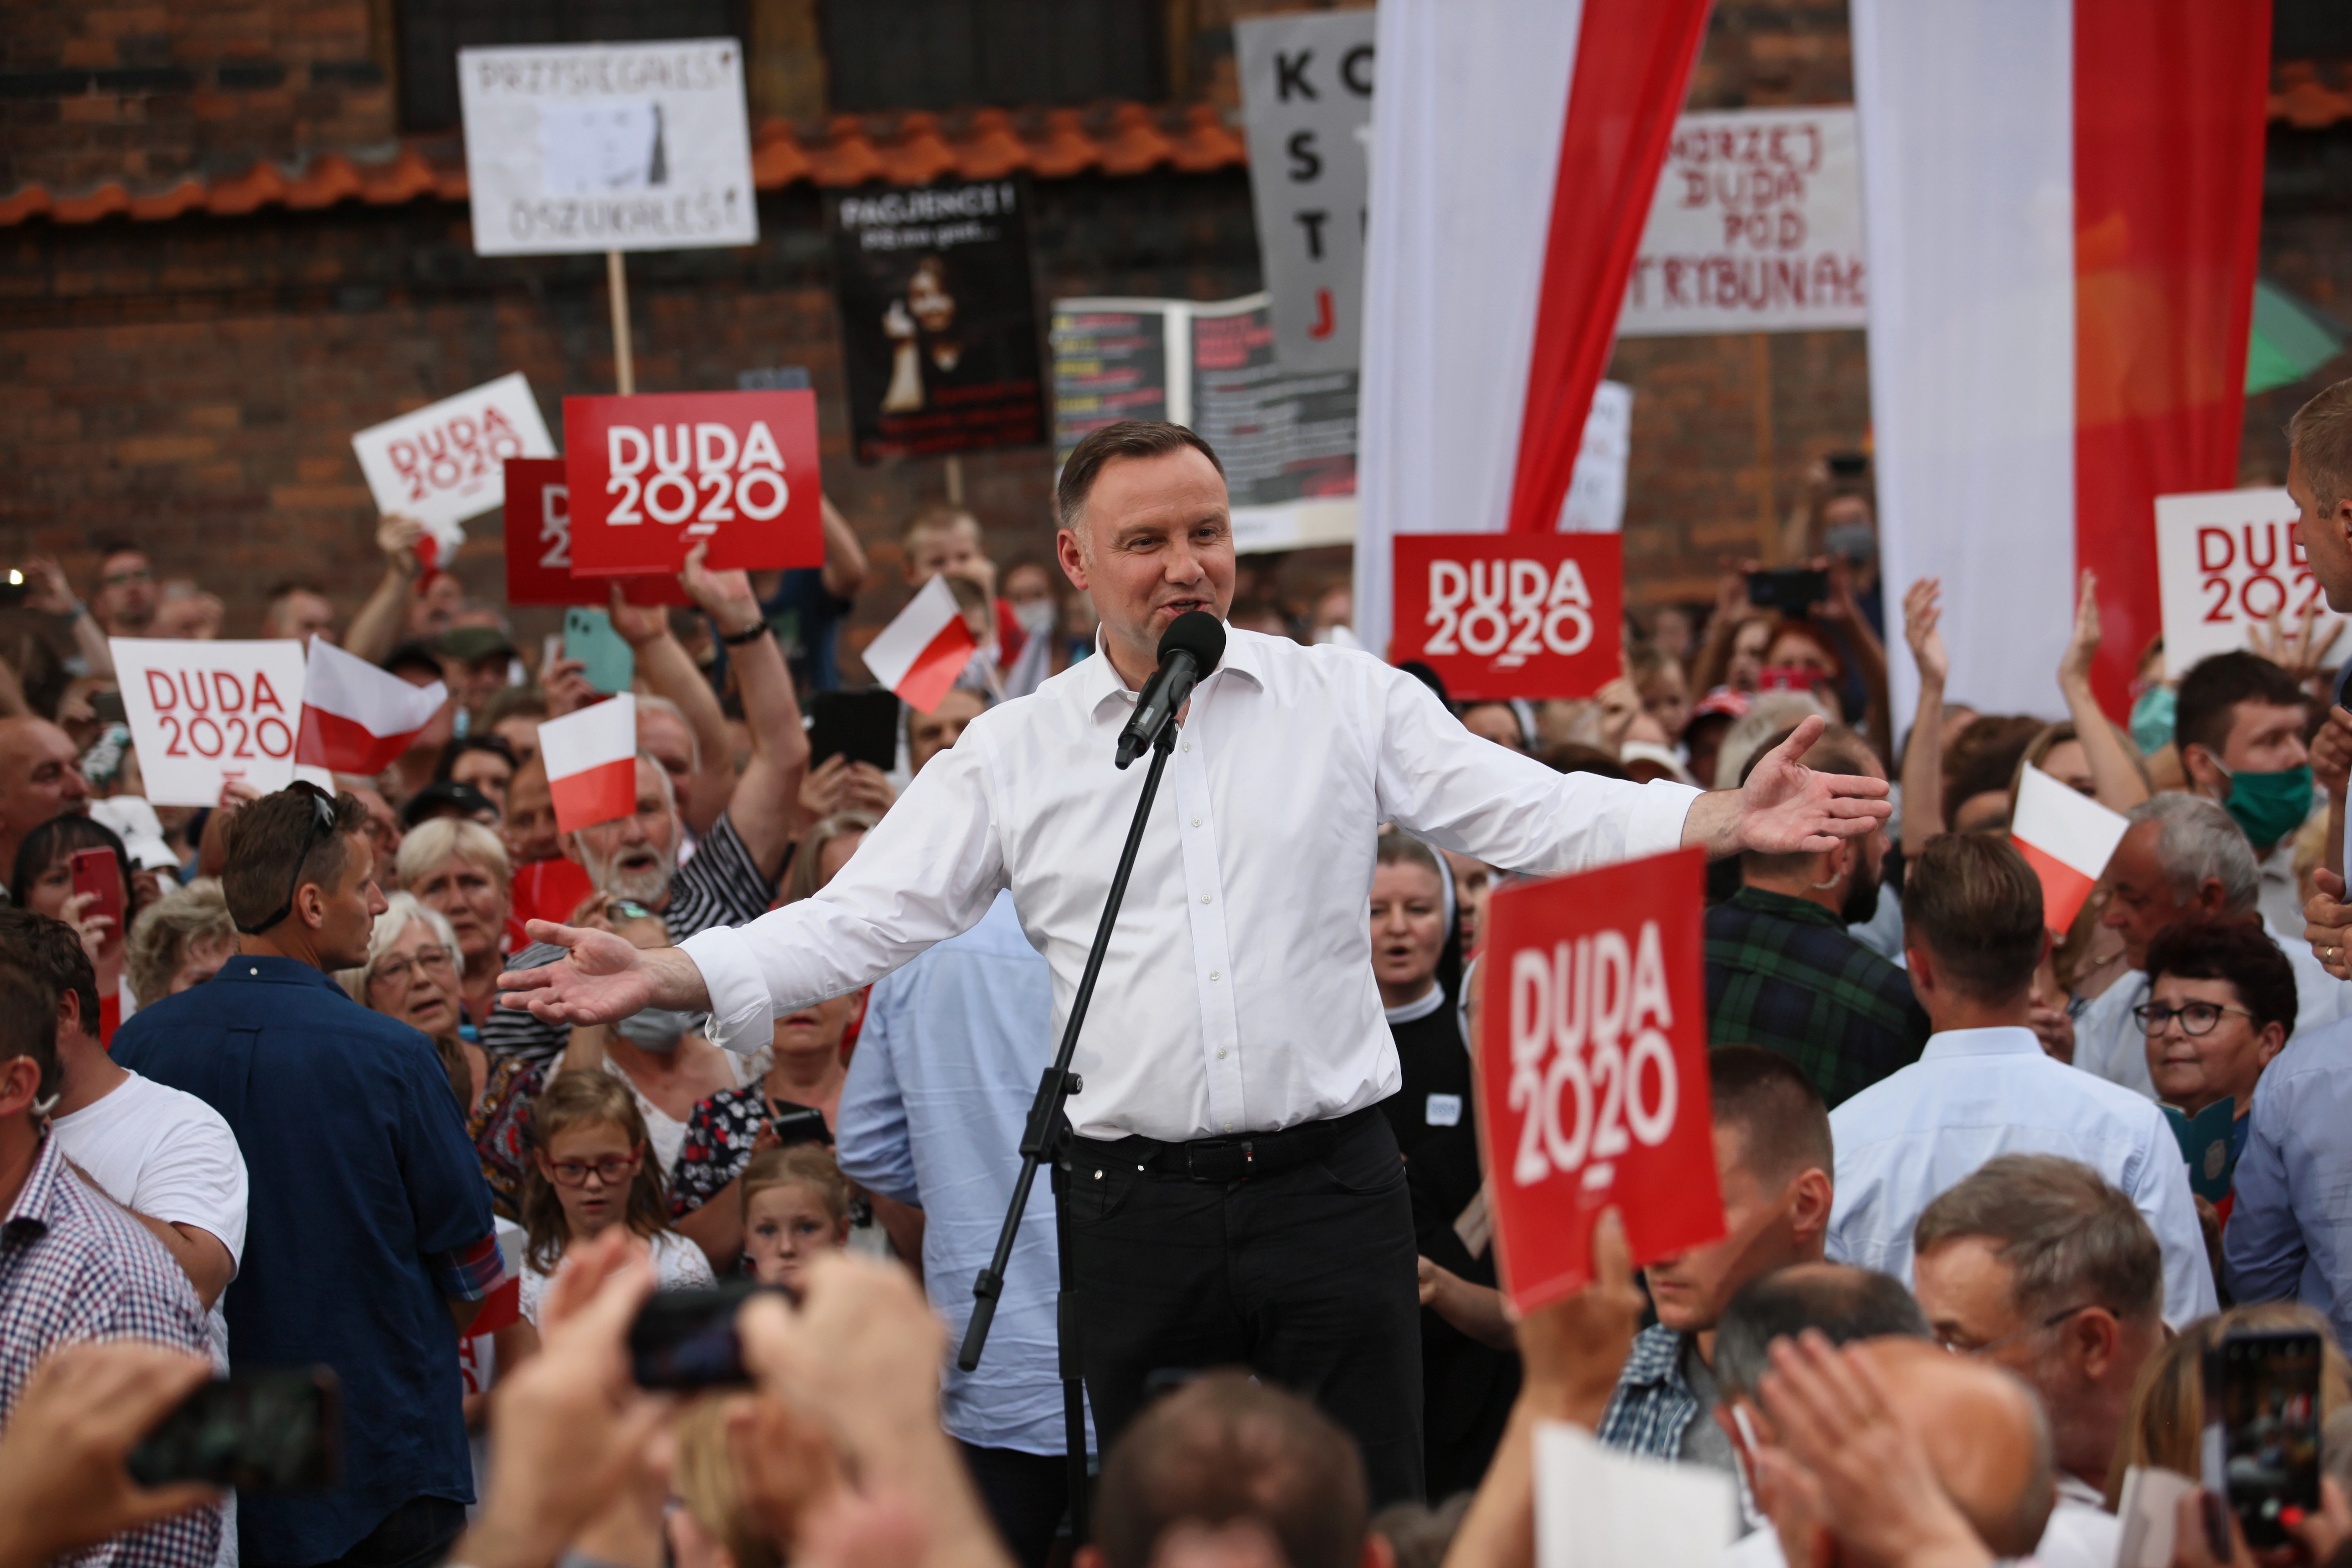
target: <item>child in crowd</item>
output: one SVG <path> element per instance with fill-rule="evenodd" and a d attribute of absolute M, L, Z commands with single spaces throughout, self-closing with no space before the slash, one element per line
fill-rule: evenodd
<path fill-rule="evenodd" d="M 798 1300 L 809 1264 L 817 1254 L 845 1247 L 851 1230 L 850 1186 L 828 1148 L 815 1142 L 765 1148 L 752 1157 L 740 1180 L 744 1263 L 760 1284 L 780 1288 Z"/>
<path fill-rule="evenodd" d="M 521 1314 L 536 1328 L 544 1292 L 568 1249 L 620 1225 L 649 1244 L 659 1284 L 666 1289 L 711 1285 L 716 1280 L 701 1251 L 669 1227 L 667 1196 L 657 1163 L 649 1156 L 647 1127 L 626 1084 L 602 1071 L 570 1070 L 556 1074 L 532 1109 L 533 1158 L 527 1175 L 521 1212 L 529 1240 L 519 1291 Z"/>

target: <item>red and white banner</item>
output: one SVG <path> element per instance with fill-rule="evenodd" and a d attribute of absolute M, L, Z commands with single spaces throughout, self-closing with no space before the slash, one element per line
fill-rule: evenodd
<path fill-rule="evenodd" d="M 709 544 L 707 564 L 714 570 L 818 567 L 824 563 L 815 398 L 806 390 L 572 397 L 564 399 L 563 415 L 573 574 L 677 574 L 695 543 Z"/>
<path fill-rule="evenodd" d="M 688 606 L 693 603 L 673 575 L 577 578 L 572 572 L 569 493 L 565 464 L 562 458 L 516 458 L 507 462 L 505 483 L 504 537 L 507 569 L 506 598 L 509 605 L 597 605 L 607 603 L 611 585 L 617 580 L 631 605 Z"/>
<path fill-rule="evenodd" d="M 1355 560 L 1355 630 L 1368 648 L 1391 652 L 1391 538 L 1430 531 L 1550 534 L 1557 529 L 1658 182 L 1705 28 L 1707 0 L 1383 0 L 1378 9 L 1379 78 L 1367 252 L 1359 479 L 1361 515 Z"/>
<path fill-rule="evenodd" d="M 1454 700 L 1577 698 L 1594 694 L 1621 671 L 1622 538 L 1613 532 L 1552 536 L 1429 534 L 1399 536 L 1394 539 L 1396 605 L 1391 650 L 1395 661 L 1419 660 L 1435 670 Z"/>
<path fill-rule="evenodd" d="M 2126 818 L 2030 764 L 2022 770 L 2011 831 L 2012 840 L 2042 884 L 2047 928 L 2062 934 L 2068 931 L 2129 826 Z"/>
<path fill-rule="evenodd" d="M 301 764 L 342 773 L 373 775 L 391 764 L 440 710 L 449 696 L 446 685 L 437 679 L 421 688 L 319 637 L 310 643 L 296 761 Z"/>
<path fill-rule="evenodd" d="M 137 751 L 147 799 L 155 805 L 217 805 L 225 783 L 235 780 L 268 794 L 292 783 L 304 689 L 304 647 L 292 639 L 226 641 L 113 638 L 110 642 L 127 721 Z"/>
<path fill-rule="evenodd" d="M 570 714 L 542 722 L 538 738 L 546 766 L 559 831 L 567 834 L 634 813 L 635 806 L 636 716 L 634 694 L 623 692 Z"/>
<path fill-rule="evenodd" d="M 2262 193 L 2271 7 L 2241 0 L 2012 0 L 1961 5 L 1855 0 L 1852 14 L 1869 269 L 1869 363 L 1882 553 L 1890 606 L 1915 577 L 1939 576 L 1954 695 L 1991 710 L 2049 711 L 2072 614 L 2076 568 L 2096 571 L 2104 638 L 2093 680 L 2104 707 L 2121 714 L 2137 663 L 2160 625 L 2153 503 L 2158 494 L 2224 489 L 2236 481 Z M 1911 710 L 1916 674 L 1905 653 L 1894 661 L 1895 712 Z"/>
<path fill-rule="evenodd" d="M 1593 1224 L 1607 1206 L 1621 1210 L 1636 1267 L 1716 1239 L 1724 1235 L 1724 1214 L 1716 1175 L 1703 967 L 1704 853 L 1695 848 L 1496 891 L 1488 901 L 1483 960 L 1478 1089 L 1502 1289 L 1522 1313 L 1574 1292 L 1589 1282 Z"/>
<path fill-rule="evenodd" d="M 425 523 L 436 544 L 436 558 L 425 562 L 428 569 L 447 566 L 464 521 L 499 504 L 503 492 L 503 464 L 508 458 L 552 458 L 555 448 L 523 374 L 517 372 L 356 433 L 352 443 L 379 510 L 415 517 Z"/>
<path fill-rule="evenodd" d="M 864 650 L 861 657 L 873 676 L 917 710 L 927 714 L 935 710 L 979 647 L 944 574 L 937 573 Z"/>

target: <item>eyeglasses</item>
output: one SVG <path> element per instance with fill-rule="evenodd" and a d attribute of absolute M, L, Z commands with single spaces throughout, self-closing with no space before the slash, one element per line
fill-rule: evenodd
<path fill-rule="evenodd" d="M 2147 1036 L 2161 1035 L 2176 1018 L 2185 1034 L 2192 1037 L 2200 1037 L 2210 1033 L 2226 1013 L 2252 1019 L 2253 1016 L 2248 1011 L 2209 1002 L 2195 1001 L 2176 1008 L 2156 1004 L 2142 1005 L 2132 1009 L 2133 1016 Z"/>
<path fill-rule="evenodd" d="M 568 1187 L 583 1187 L 593 1173 L 603 1186 L 617 1186 L 634 1173 L 642 1160 L 642 1146 L 636 1146 L 626 1156 L 608 1156 L 593 1162 L 574 1161 L 548 1162 L 545 1166 L 554 1183 Z"/>
<path fill-rule="evenodd" d="M 309 796 L 313 815 L 299 852 L 295 858 L 284 901 L 268 917 L 255 924 L 238 923 L 236 930 L 246 934 L 259 934 L 273 928 L 290 915 L 294 900 L 300 884 L 303 868 L 318 844 L 332 840 L 339 813 L 333 799 L 315 785 L 299 779 L 278 793 L 297 793 Z"/>
<path fill-rule="evenodd" d="M 454 955 L 449 949 L 436 946 L 419 949 L 411 954 L 387 960 L 373 970 L 370 977 L 372 981 L 383 981 L 404 990 L 408 986 L 415 973 L 429 971 L 454 976 L 456 968 Z"/>
<path fill-rule="evenodd" d="M 2035 1324 L 2030 1324 L 1980 1344 L 1968 1346 L 1939 1331 L 1936 1336 L 1937 1342 L 1942 1348 L 1954 1354 L 1972 1357 L 1984 1355 L 2021 1337 L 2053 1327 L 2084 1311 L 2091 1310 L 2099 1303 L 2085 1302 L 2055 1313 Z"/>

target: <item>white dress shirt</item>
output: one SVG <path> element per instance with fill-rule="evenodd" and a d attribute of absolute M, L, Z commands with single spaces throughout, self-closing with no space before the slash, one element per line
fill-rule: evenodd
<path fill-rule="evenodd" d="M 2074 1065 L 2153 1100 L 2157 1098 L 2147 1061 L 2145 1034 L 2131 1010 L 2147 1001 L 2152 986 L 2145 972 L 2134 971 L 2120 977 L 2088 1005 L 2076 1022 Z M 2328 973 L 2312 952 L 2309 943 L 2287 935 L 2265 917 L 2263 931 L 2288 958 L 2297 990 L 2297 1013 L 2289 1038 L 2332 1025 L 2342 1016 L 2347 985 Z"/>
<path fill-rule="evenodd" d="M 2178 1141 L 2157 1106 L 2131 1091 L 2049 1058 L 2032 1032 L 2021 1026 L 1940 1032 L 1931 1037 L 1919 1060 L 1842 1103 L 1831 1114 L 1836 1163 L 1834 1205 L 1826 1246 L 1830 1259 L 1911 1279 L 1913 1226 L 1930 1202 L 1998 1155 L 2012 1152 L 2053 1153 L 2087 1164 L 2132 1198 L 2154 1233 L 2163 1254 L 2166 1320 L 2176 1327 L 2217 1308 L 2211 1272 Z"/>
<path fill-rule="evenodd" d="M 1299 644 L 1234 628 L 1221 665 L 1197 687 L 1144 836 L 1075 1061 L 1085 1086 L 1068 1109 L 1082 1135 L 1187 1140 L 1281 1128 L 1367 1108 L 1397 1090 L 1402 1075 L 1372 972 L 1368 905 L 1379 824 L 1391 821 L 1432 842 L 1506 868 L 1551 875 L 1675 848 L 1696 790 L 1561 773 L 1467 732 L 1418 680 L 1359 650 Z M 1081 973 L 1150 760 L 1116 771 L 1112 752 L 1136 698 L 1100 653 L 974 720 L 952 750 L 934 757 L 824 890 L 741 928 L 709 929 L 682 944 L 709 984 L 716 1041 L 739 1051 L 769 1039 L 772 1017 L 865 985 L 979 921 L 999 889 L 1010 888 L 1024 933 L 1052 966 L 1058 1036 Z M 1055 1040 L 1038 1040 L 1037 1065 L 1049 1063 Z"/>

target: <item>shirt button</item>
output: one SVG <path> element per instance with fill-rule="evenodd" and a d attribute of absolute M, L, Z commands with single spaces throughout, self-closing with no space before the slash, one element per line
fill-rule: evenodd
<path fill-rule="evenodd" d="M 1223 1124 L 1223 1130 L 1226 1132 L 1231 1133 L 1234 1129 L 1234 1123 L 1227 1121 Z"/>
<path fill-rule="evenodd" d="M 1202 819 L 1196 816 L 1192 819 L 1192 826 L 1198 828 L 1202 824 Z"/>
<path fill-rule="evenodd" d="M 1221 977 L 1221 972 L 1216 972 L 1213 971 L 1209 977 L 1212 982 L 1217 982 Z"/>
<path fill-rule="evenodd" d="M 1212 895 L 1202 895 L 1200 901 L 1205 905 L 1212 902 Z"/>
<path fill-rule="evenodd" d="M 1181 749 L 1188 753 L 1192 749 L 1189 741 L 1182 743 Z"/>
<path fill-rule="evenodd" d="M 1222 1060 L 1226 1059 L 1228 1053 L 1227 1048 L 1221 1048 L 1216 1052 L 1217 1059 Z"/>

